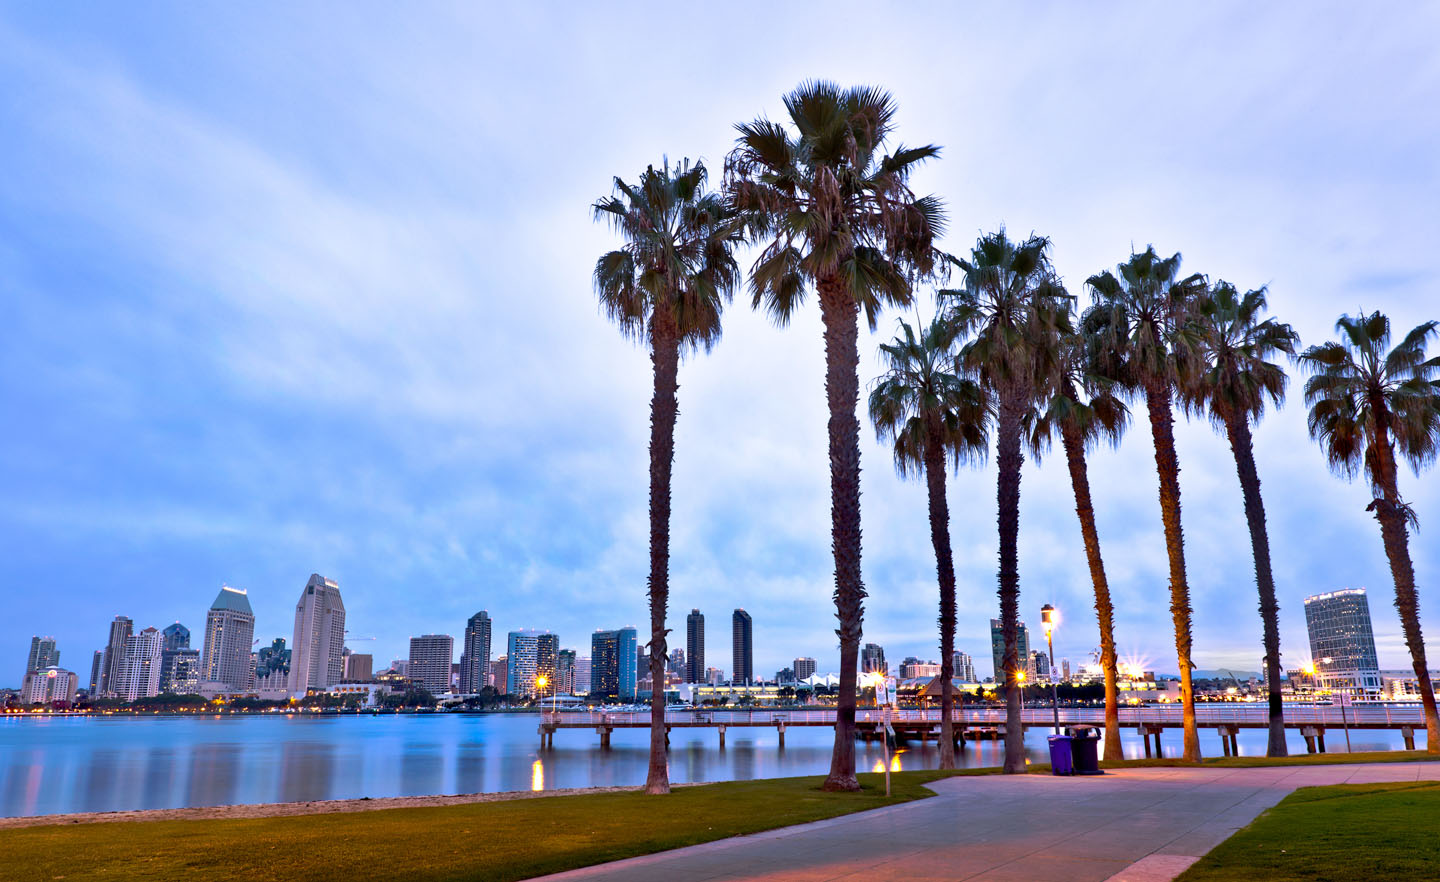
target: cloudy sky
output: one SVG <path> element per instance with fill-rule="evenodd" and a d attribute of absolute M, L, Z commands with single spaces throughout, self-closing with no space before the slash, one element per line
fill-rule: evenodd
<path fill-rule="evenodd" d="M 0 558 L 0 685 L 17 685 L 31 634 L 56 635 L 67 665 L 84 673 L 116 613 L 156 627 L 179 619 L 196 631 L 222 582 L 249 590 L 261 639 L 290 635 L 295 600 L 311 571 L 339 580 L 355 650 L 400 658 L 411 634 L 462 631 L 465 617 L 488 608 L 499 630 L 545 626 L 586 651 L 591 629 L 644 623 L 649 361 L 598 314 L 588 272 L 614 239 L 590 220 L 590 203 L 662 156 L 699 158 L 718 171 L 740 121 L 781 112 L 780 95 L 807 77 L 885 86 L 898 98 L 900 139 L 945 148 L 916 185 L 947 200 L 951 251 L 1000 226 L 1052 236 L 1055 262 L 1072 286 L 1148 244 L 1241 287 L 1270 286 L 1272 310 L 1311 343 L 1327 339 L 1338 313 L 1381 308 L 1404 328 L 1440 315 L 1440 52 L 1440 5 L 1207 4 L 1188 13 L 1148 4 L 881 4 L 676 6 L 277 4 L 270 8 L 152 4 L 77 8 L 10 5 L 0 19 Z M 728 670 L 730 609 L 752 611 L 759 672 L 808 654 L 835 668 L 821 342 L 815 306 L 779 330 L 740 299 L 714 353 L 682 365 L 673 522 L 672 627 L 695 605 L 709 616 L 709 661 Z M 1309 440 L 1298 391 L 1256 431 L 1289 665 L 1308 657 L 1301 598 L 1334 587 L 1369 587 L 1382 667 L 1406 664 L 1384 556 L 1364 488 L 1333 477 Z M 1228 446 L 1205 422 L 1177 426 L 1199 666 L 1257 669 L 1261 632 L 1238 486 Z M 1151 446 L 1143 425 L 1093 460 L 1092 476 L 1123 651 L 1175 669 Z M 935 583 L 922 484 L 900 481 L 869 432 L 863 450 L 867 637 L 900 656 L 935 657 Z M 1065 613 L 1056 653 L 1081 661 L 1097 643 L 1088 577 L 1063 461 L 1049 458 L 1024 469 L 1021 538 L 1022 612 L 1033 621 L 1046 601 Z M 949 481 L 961 606 L 959 643 L 988 675 L 988 619 L 996 614 L 994 466 L 963 471 Z M 1412 546 L 1430 635 L 1440 632 L 1440 497 L 1433 472 L 1402 483 L 1423 524 Z M 874 347 L 895 333 L 894 313 L 861 342 L 863 380 L 880 373 Z"/>

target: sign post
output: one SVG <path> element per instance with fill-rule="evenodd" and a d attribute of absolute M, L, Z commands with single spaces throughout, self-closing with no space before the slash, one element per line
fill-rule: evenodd
<path fill-rule="evenodd" d="M 1353 699 L 1349 693 L 1340 693 L 1336 696 L 1341 709 L 1342 718 L 1347 746 L 1347 753 L 1353 752 L 1351 748 L 1350 736 L 1348 726 L 1348 717 L 1347 708 L 1351 706 Z"/>
<path fill-rule="evenodd" d="M 891 796 L 891 777 L 889 744 L 894 732 L 891 722 L 891 707 L 888 703 L 883 705 L 882 716 L 883 729 L 882 738 L 884 749 L 885 794 L 887 798 Z M 877 690 L 883 688 L 883 686 L 877 686 Z"/>

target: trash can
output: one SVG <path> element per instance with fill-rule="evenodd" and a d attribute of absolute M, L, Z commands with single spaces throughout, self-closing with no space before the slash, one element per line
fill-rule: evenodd
<path fill-rule="evenodd" d="M 1100 737 L 1099 730 L 1096 726 L 1082 725 L 1066 727 L 1066 733 L 1071 739 L 1071 755 L 1074 774 L 1091 775 L 1103 774 L 1099 767 L 1098 748 Z"/>
<path fill-rule="evenodd" d="M 1052 770 L 1052 775 L 1074 775 L 1074 770 L 1072 755 L 1072 738 L 1067 735 L 1050 735 L 1048 739 Z"/>

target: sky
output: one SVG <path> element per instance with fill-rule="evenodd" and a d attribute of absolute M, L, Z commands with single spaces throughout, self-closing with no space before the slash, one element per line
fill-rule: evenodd
<path fill-rule="evenodd" d="M 0 654 L 0 685 L 18 685 L 31 635 L 55 635 L 64 665 L 85 674 L 117 613 L 157 628 L 179 619 L 197 633 L 222 583 L 248 590 L 262 641 L 292 634 L 294 604 L 312 571 L 339 581 L 354 651 L 404 658 L 410 635 L 462 632 L 467 616 L 487 608 L 497 631 L 546 627 L 586 654 L 591 630 L 646 623 L 649 359 L 598 311 L 589 272 L 617 239 L 591 219 L 590 204 L 652 163 L 689 156 L 719 173 L 740 121 L 782 114 L 781 96 L 808 77 L 886 87 L 898 101 L 897 140 L 943 147 L 914 184 L 945 199 L 952 253 L 999 227 L 1051 236 L 1055 266 L 1084 301 L 1083 280 L 1151 243 L 1190 270 L 1269 291 L 1272 311 L 1311 344 L 1331 339 L 1337 315 L 1381 308 L 1401 330 L 1440 316 L 1440 51 L 1440 5 L 1302 4 L 828 4 L 822 15 L 803 4 L 481 4 L 7 5 L 0 14 Z M 670 624 L 678 646 L 692 606 L 707 614 L 707 663 L 730 670 L 730 610 L 753 613 L 756 671 L 768 674 L 805 655 L 837 668 L 820 326 L 813 298 L 787 328 L 775 328 L 742 292 L 728 310 L 719 346 L 682 364 L 673 494 Z M 1407 666 L 1386 560 L 1364 486 L 1333 476 L 1307 432 L 1300 385 L 1256 430 L 1288 668 L 1308 659 L 1302 597 L 1342 587 L 1367 587 L 1382 668 Z M 1206 421 L 1176 424 L 1198 667 L 1257 670 L 1262 629 L 1232 452 Z M 1143 421 L 1092 458 L 1091 475 L 1121 654 L 1176 670 L 1152 447 Z M 889 658 L 937 658 L 937 590 L 923 484 L 899 477 L 868 427 L 862 437 L 866 641 L 882 643 Z M 1099 637 L 1064 458 L 1051 455 L 1023 468 L 1020 547 L 1022 617 L 1037 623 L 1044 602 L 1061 609 L 1055 655 L 1086 662 Z M 989 675 L 989 619 L 997 614 L 994 459 L 948 479 L 960 609 L 957 643 Z M 1427 634 L 1440 634 L 1440 501 L 1435 472 L 1401 475 L 1422 527 L 1411 543 Z M 889 311 L 861 342 L 864 385 L 882 372 L 875 352 L 907 314 Z"/>

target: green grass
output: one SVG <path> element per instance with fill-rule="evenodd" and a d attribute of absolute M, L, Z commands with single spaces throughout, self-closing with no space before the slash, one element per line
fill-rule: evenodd
<path fill-rule="evenodd" d="M 1237 757 L 1211 757 L 1203 759 L 1198 767 L 1223 768 L 1250 768 L 1254 767 L 1323 765 L 1361 763 L 1381 763 L 1431 761 L 1440 761 L 1440 754 L 1430 754 L 1422 750 L 1408 751 L 1399 750 L 1349 753 L 1302 754 L 1276 758 L 1259 756 Z M 1101 762 L 1102 769 L 1113 769 L 1155 767 L 1197 767 L 1197 765 L 1178 758 L 1144 758 L 1113 762 Z"/>
<path fill-rule="evenodd" d="M 1274 882 L 1349 882 L 1353 880 L 1434 880 L 1440 872 L 1440 840 L 1435 834 L 1440 827 L 1440 782 L 1411 782 L 1396 784 L 1339 785 L 1299 789 L 1193 865 L 1177 882 L 1230 882 L 1239 878 Z"/>
<path fill-rule="evenodd" d="M 576 795 L 475 804 L 263 819 L 119 822 L 34 827 L 0 831 L 0 870 L 24 868 L 24 879 L 117 880 L 225 879 L 235 882 L 358 882 L 362 880 L 512 880 L 877 808 L 934 795 L 922 785 L 950 773 L 918 770 L 892 774 L 892 797 L 885 798 L 883 774 L 861 774 L 862 792 L 846 794 L 822 793 L 818 777 L 729 782 L 676 789 L 668 798 L 653 798 L 637 792 Z"/>

